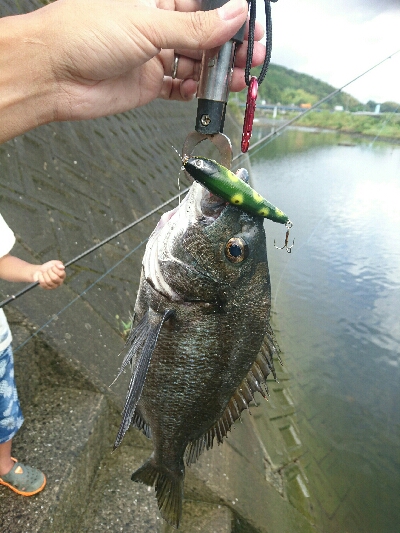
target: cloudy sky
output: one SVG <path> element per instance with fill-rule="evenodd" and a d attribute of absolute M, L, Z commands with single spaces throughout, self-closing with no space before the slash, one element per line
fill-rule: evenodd
<path fill-rule="evenodd" d="M 400 0 L 279 0 L 275 3 L 271 2 L 273 31 L 272 62 L 313 76 L 339 88 L 372 66 L 400 49 Z M 343 90 L 364 103 L 371 99 L 377 102 L 391 101 L 400 102 L 400 50 L 394 57 Z M 257 0 L 257 18 L 265 27 L 264 12 L 264 0 Z"/>

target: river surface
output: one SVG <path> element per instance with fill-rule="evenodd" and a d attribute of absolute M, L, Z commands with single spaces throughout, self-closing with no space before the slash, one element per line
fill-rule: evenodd
<path fill-rule="evenodd" d="M 285 227 L 266 221 L 272 289 L 273 322 L 283 353 L 283 361 L 293 376 L 292 392 L 298 409 L 298 421 L 301 435 L 316 465 L 307 473 L 310 485 L 326 514 L 326 531 L 337 533 L 395 533 L 400 531 L 400 209 L 400 146 L 358 139 L 329 132 L 316 133 L 292 128 L 262 148 L 256 147 L 251 155 L 253 186 L 272 203 L 284 211 L 293 223 L 289 244 L 296 239 L 292 253 L 274 249 L 274 238 L 278 247 L 284 244 Z M 252 142 L 268 133 L 267 129 L 257 128 Z"/>

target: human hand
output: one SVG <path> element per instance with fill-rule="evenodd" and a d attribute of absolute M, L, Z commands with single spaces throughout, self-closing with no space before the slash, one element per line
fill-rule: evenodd
<path fill-rule="evenodd" d="M 37 123 L 49 122 L 53 120 L 77 120 L 88 119 L 120 112 L 143 105 L 158 97 L 177 100 L 190 100 L 196 92 L 202 49 L 209 49 L 223 44 L 237 31 L 246 20 L 248 6 L 246 0 L 233 0 L 221 8 L 209 12 L 195 11 L 199 6 L 195 0 L 81 0 L 59 0 L 24 16 L 30 32 L 23 34 L 25 44 L 29 43 L 32 53 L 32 61 L 31 70 L 40 67 L 34 74 L 36 89 L 40 94 L 35 107 L 35 119 Z M 247 47 L 247 41 L 239 47 L 231 90 L 238 91 L 245 87 L 243 72 Z M 259 24 L 255 32 L 254 64 L 261 64 L 265 49 L 258 41 L 264 33 Z M 171 79 L 175 51 L 180 57 L 177 79 Z"/>
<path fill-rule="evenodd" d="M 58 260 L 51 260 L 37 267 L 37 269 L 33 275 L 33 280 L 39 282 L 40 286 L 45 289 L 53 289 L 59 287 L 63 283 L 66 276 L 65 268 L 62 262 Z"/>

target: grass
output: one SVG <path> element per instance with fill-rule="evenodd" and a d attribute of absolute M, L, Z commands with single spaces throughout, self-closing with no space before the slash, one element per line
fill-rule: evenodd
<path fill-rule="evenodd" d="M 354 133 L 371 136 L 378 136 L 382 138 L 400 139 L 400 114 L 387 113 L 375 116 L 367 115 L 360 115 L 343 112 L 337 112 L 323 111 L 321 112 L 311 112 L 298 120 L 297 125 L 313 127 L 325 128 L 347 133 Z"/>

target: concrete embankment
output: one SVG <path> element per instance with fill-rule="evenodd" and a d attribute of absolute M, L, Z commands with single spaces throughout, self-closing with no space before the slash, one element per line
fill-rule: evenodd
<path fill-rule="evenodd" d="M 160 215 L 154 215 L 69 268 L 67 282 L 57 291 L 32 290 L 5 308 L 13 331 L 17 380 L 26 422 L 15 440 L 15 454 L 22 461 L 37 465 L 48 474 L 48 486 L 39 496 L 24 499 L 0 487 L 0 532 L 16 533 L 132 531 L 143 533 L 166 530 L 159 516 L 153 491 L 130 482 L 130 474 L 150 453 L 151 443 L 132 429 L 118 451 L 111 455 L 112 443 L 116 431 L 129 377 L 125 374 L 110 388 L 121 361 L 118 355 L 125 345 L 122 333 L 135 300 L 144 245 L 133 251 L 148 237 Z M 112 117 L 81 123 L 52 124 L 37 129 L 0 146 L 0 211 L 18 237 L 13 254 L 35 263 L 57 258 L 68 261 L 172 197 L 178 192 L 179 160 L 171 145 L 179 150 L 187 134 L 194 127 L 195 103 L 188 105 L 158 101 L 147 107 Z M 187 532 L 243 533 L 248 532 L 289 533 L 314 531 L 315 516 L 303 466 L 304 450 L 297 430 L 288 372 L 281 371 L 279 384 L 270 383 L 271 399 L 244 416 L 225 443 L 204 454 L 196 465 L 187 472 L 184 518 L 181 530 Z M 0 0 L 0 16 L 16 13 L 18 5 Z M 0 282 L 1 299 L 23 287 Z M 228 131 L 237 153 L 239 140 L 235 124 L 228 120 Z M 26 2 L 25 9 L 39 8 L 39 2 Z M 187 186 L 181 174 L 181 188 Z"/>

